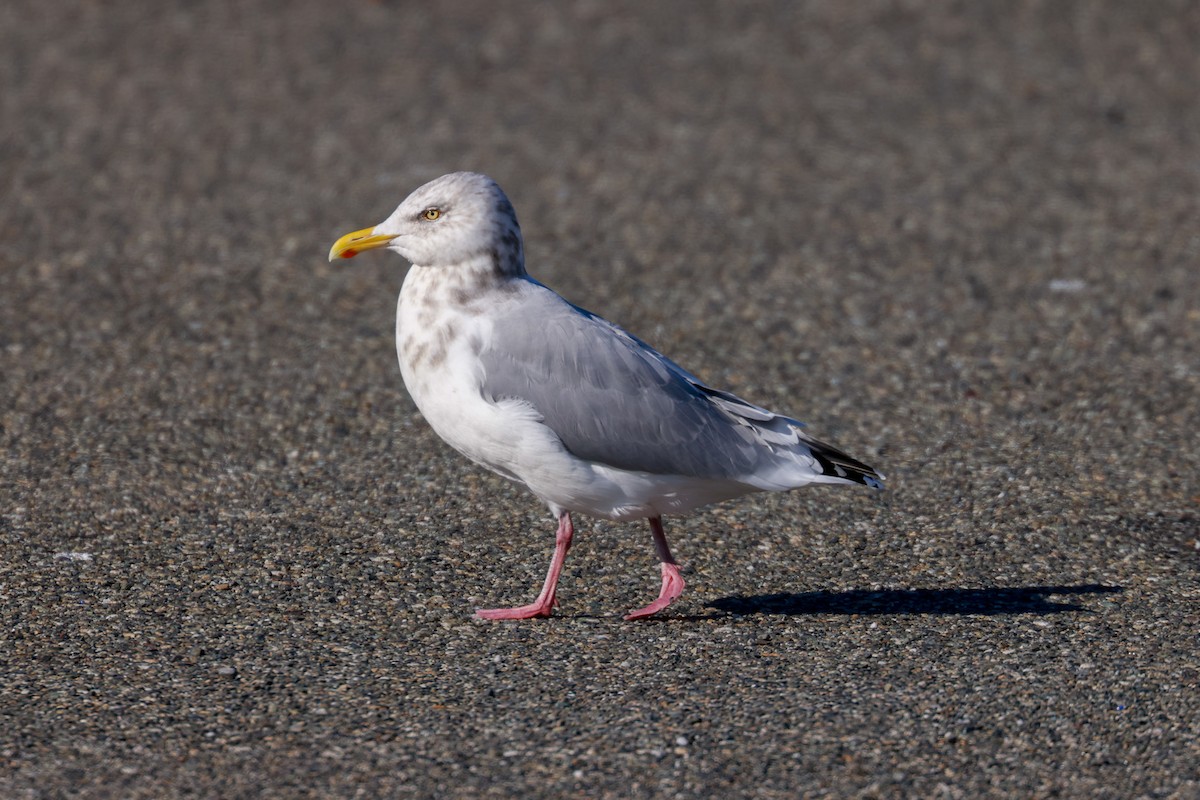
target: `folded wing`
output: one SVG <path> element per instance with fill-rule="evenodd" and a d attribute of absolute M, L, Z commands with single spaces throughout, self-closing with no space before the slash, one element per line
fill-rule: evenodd
<path fill-rule="evenodd" d="M 490 344 L 481 354 L 484 396 L 493 401 L 512 397 L 531 405 L 574 456 L 624 470 L 741 482 L 763 489 L 789 488 L 811 482 L 855 482 L 878 486 L 880 478 L 870 467 L 801 433 L 802 424 L 710 387 L 626 331 L 567 302 L 538 284 L 531 283 L 521 302 L 495 321 Z"/>

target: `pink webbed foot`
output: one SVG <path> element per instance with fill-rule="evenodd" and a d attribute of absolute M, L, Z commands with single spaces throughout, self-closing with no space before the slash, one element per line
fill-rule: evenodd
<path fill-rule="evenodd" d="M 556 535 L 555 551 L 542 589 L 535 601 L 528 605 L 513 608 L 477 609 L 475 615 L 480 618 L 490 620 L 507 620 L 526 619 L 551 616 L 553 608 L 556 604 L 556 587 L 573 535 L 573 524 L 569 513 L 564 512 L 559 519 L 559 525 Z"/>
<path fill-rule="evenodd" d="M 655 614 L 668 606 L 681 595 L 685 587 L 685 583 L 680 574 L 676 564 L 663 562 L 661 566 L 662 576 L 662 584 L 659 597 L 653 602 L 643 608 L 632 611 L 623 618 L 626 620 L 641 619 Z"/>
<path fill-rule="evenodd" d="M 475 616 L 483 619 L 494 620 L 507 620 L 526 619 L 544 617 L 550 617 L 555 602 L 552 598 L 549 602 L 536 601 L 524 606 L 509 608 L 481 609 L 475 610 Z"/>
<path fill-rule="evenodd" d="M 677 565 L 670 551 L 660 517 L 653 517 L 648 520 L 650 525 L 657 554 L 661 563 L 662 583 L 659 597 L 652 603 L 640 609 L 632 611 L 623 618 L 626 620 L 633 620 L 648 617 L 667 607 L 682 594 L 685 584 L 681 576 Z"/>

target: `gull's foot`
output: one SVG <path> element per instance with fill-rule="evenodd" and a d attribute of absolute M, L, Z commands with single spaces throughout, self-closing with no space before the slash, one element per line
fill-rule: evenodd
<path fill-rule="evenodd" d="M 538 618 L 539 617 L 546 618 L 551 617 L 553 602 L 543 603 L 535 603 L 519 607 L 490 609 L 477 609 L 475 615 L 480 618 L 491 620 L 508 620 Z"/>
<path fill-rule="evenodd" d="M 667 607 L 682 594 L 685 584 L 676 565 L 664 562 L 662 566 L 662 585 L 659 597 L 652 603 L 640 609 L 632 611 L 623 618 L 626 620 L 633 620 L 648 617 Z"/>

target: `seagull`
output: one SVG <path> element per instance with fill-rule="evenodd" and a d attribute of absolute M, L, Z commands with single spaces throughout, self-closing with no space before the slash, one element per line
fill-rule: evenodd
<path fill-rule="evenodd" d="M 628 620 L 650 617 L 680 597 L 685 584 L 668 544 L 661 518 L 754 492 L 788 490 L 812 483 L 861 484 L 881 490 L 884 477 L 873 468 L 802 432 L 803 424 L 708 385 L 624 329 L 574 305 L 526 273 L 521 233 L 513 205 L 495 181 L 479 173 L 455 172 L 416 188 L 383 223 L 339 237 L 329 253 L 330 262 L 385 247 L 412 263 L 397 301 L 396 342 L 401 375 L 415 404 L 437 435 L 470 460 L 528 488 L 558 519 L 554 553 L 541 591 L 532 604 L 475 611 L 479 618 L 498 620 L 549 617 L 556 603 L 557 583 L 574 535 L 573 512 L 617 521 L 648 520 L 660 566 L 661 586 L 657 600 L 624 616 Z"/>

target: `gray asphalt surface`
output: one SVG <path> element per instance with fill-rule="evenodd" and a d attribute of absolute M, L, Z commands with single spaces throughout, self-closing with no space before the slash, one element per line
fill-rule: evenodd
<path fill-rule="evenodd" d="M 698 4 L 48 3 L 18 1 L 0 7 L 0 797 L 328 797 L 1010 797 L 1200 797 L 1200 288 L 1200 6 L 1183 2 Z M 488 172 L 510 193 L 522 220 L 530 272 L 574 301 L 626 326 L 710 382 L 792 416 L 889 475 L 887 493 L 826 487 L 729 503 L 667 525 L 690 589 L 659 621 L 624 623 L 619 614 L 654 597 L 658 576 L 647 527 L 581 520 L 554 620 L 491 625 L 471 620 L 474 607 L 530 601 L 551 555 L 554 523 L 528 494 L 467 464 L 428 431 L 401 386 L 390 331 L 404 264 L 381 253 L 335 268 L 324 257 L 337 235 L 381 221 L 414 186 L 456 168 Z"/>

